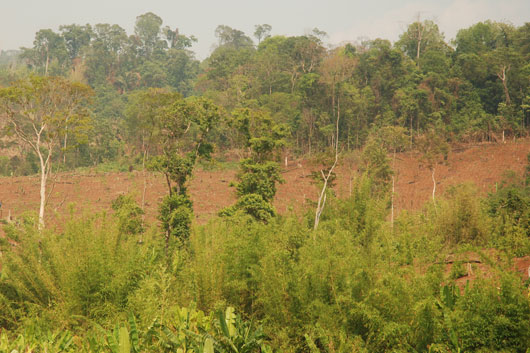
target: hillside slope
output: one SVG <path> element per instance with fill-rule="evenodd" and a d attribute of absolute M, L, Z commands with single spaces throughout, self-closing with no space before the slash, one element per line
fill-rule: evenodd
<path fill-rule="evenodd" d="M 452 149 L 447 165 L 438 165 L 436 171 L 437 195 L 442 195 L 448 186 L 471 181 L 483 192 L 492 191 L 508 169 L 522 175 L 526 163 L 526 156 L 530 151 L 530 139 L 504 144 L 484 144 Z M 109 173 L 85 174 L 66 173 L 58 175 L 48 204 L 47 215 L 51 218 L 54 212 L 65 213 L 69 204 L 75 204 L 79 209 L 91 212 L 109 209 L 112 200 L 122 193 L 132 192 L 140 202 L 144 184 L 144 178 L 141 172 Z M 190 189 L 198 221 L 203 222 L 223 208 L 235 202 L 234 191 L 228 184 L 235 179 L 236 170 L 198 170 L 192 180 Z M 432 183 L 430 171 L 422 165 L 417 154 L 399 153 L 396 160 L 396 205 L 397 211 L 405 209 L 418 209 L 431 197 Z M 296 210 L 303 209 L 307 199 L 316 200 L 318 191 L 308 175 L 317 168 L 303 161 L 287 167 L 283 174 L 286 183 L 279 186 L 275 206 L 280 213 L 288 211 L 291 207 Z M 2 217 L 5 218 L 9 212 L 15 217 L 26 211 L 38 209 L 39 180 L 37 176 L 30 177 L 0 177 L 0 200 L 2 204 Z M 146 210 L 148 219 L 155 219 L 158 204 L 166 192 L 167 187 L 163 178 L 158 175 L 149 174 L 147 178 L 146 191 Z M 337 171 L 337 194 L 344 196 L 348 194 L 350 181 L 356 174 L 356 166 L 342 166 Z"/>

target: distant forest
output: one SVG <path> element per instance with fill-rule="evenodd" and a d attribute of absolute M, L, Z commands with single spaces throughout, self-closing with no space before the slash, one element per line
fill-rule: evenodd
<path fill-rule="evenodd" d="M 151 12 L 138 16 L 132 36 L 116 24 L 69 25 L 37 32 L 33 47 L 0 54 L 0 175 L 41 174 L 39 178 L 0 178 L 6 219 L 0 219 L 0 352 L 55 353 L 237 353 L 530 352 L 530 154 L 500 180 L 491 179 L 483 185 L 454 185 L 437 174 L 438 165 L 451 163 L 450 147 L 457 142 L 501 141 L 528 136 L 530 101 L 530 22 L 520 27 L 488 21 L 460 30 L 454 42 L 446 43 L 436 24 L 427 20 L 410 24 L 395 44 L 382 38 L 333 48 L 325 46 L 326 34 L 317 29 L 301 37 L 270 36 L 270 25 L 256 25 L 254 39 L 228 26 L 217 26 L 218 47 L 201 63 L 190 49 L 196 39 L 164 25 L 162 19 Z M 240 163 L 233 178 L 210 172 L 209 176 L 234 187 L 235 202 L 201 224 L 197 220 L 189 187 L 196 169 L 235 168 L 235 159 Z M 432 199 L 420 210 L 406 210 L 393 201 L 403 190 L 396 181 L 399 175 L 395 162 L 400 151 L 412 151 L 432 180 Z M 289 207 L 279 214 L 273 205 L 284 170 L 278 162 L 284 158 L 296 169 L 295 157 L 315 172 L 299 174 L 315 182 L 318 196 L 304 201 L 300 211 Z M 9 200 L 24 198 L 26 184 L 35 201 L 40 178 L 39 213 L 11 211 Z M 116 197 L 105 209 L 103 197 L 78 212 L 73 204 L 62 206 L 71 194 Z M 158 173 L 166 194 L 148 206 L 148 172 Z M 338 198 L 338 167 L 341 163 L 349 172 L 349 195 Z M 72 184 L 70 191 L 54 191 L 57 172 L 76 169 L 57 182 Z M 213 187 L 202 190 L 212 204 L 222 196 Z M 145 214 L 146 206 L 157 207 L 156 222 Z M 117 195 L 108 185 L 119 184 L 130 193 Z M 488 168 L 503 169 L 496 162 L 491 148 Z M 421 190 L 417 173 L 407 187 Z M 523 151 L 529 139 L 510 145 Z M 88 183 L 78 182 L 77 175 L 95 177 Z M 52 210 L 51 195 L 62 201 Z M 446 193 L 435 192 L 441 180 Z M 303 194 L 295 182 L 289 190 Z M 24 208 L 33 209 L 35 202 L 24 202 Z M 96 182 L 102 186 L 100 193 L 91 187 Z M 487 196 L 480 190 L 493 186 Z"/>
<path fill-rule="evenodd" d="M 73 144 L 74 148 L 65 152 L 76 156 L 68 159 L 73 167 L 118 160 L 121 156 L 142 151 L 142 132 L 131 113 L 142 91 L 151 90 L 178 92 L 184 97 L 199 96 L 212 100 L 228 117 L 235 109 L 244 108 L 268 114 L 275 122 L 286 124 L 289 130 L 288 149 L 297 155 L 319 152 L 335 145 L 335 126 L 338 119 L 341 151 L 362 147 L 373 132 L 385 126 L 403 127 L 413 145 L 417 137 L 431 131 L 449 141 L 496 141 L 527 135 L 530 122 L 530 23 L 517 27 L 507 23 L 487 21 L 459 30 L 454 41 L 447 43 L 435 22 L 427 20 L 412 23 L 394 44 L 384 39 L 368 40 L 331 48 L 325 45 L 326 33 L 317 29 L 303 36 L 270 35 L 272 28 L 266 24 L 255 26 L 254 39 L 243 32 L 225 25 L 218 26 L 215 32 L 218 42 L 216 49 L 201 63 L 190 49 L 197 39 L 164 25 L 162 18 L 152 13 L 137 16 L 133 35 L 116 24 L 62 25 L 58 32 L 44 28 L 36 33 L 33 47 L 14 51 L 3 51 L 0 56 L 0 85 L 5 86 L 26 75 L 59 76 L 88 84 L 95 92 L 90 107 L 92 122 L 90 138 Z M 235 147 L 228 125 L 221 122 L 214 133 L 214 142 L 220 150 Z M 30 171 L 18 170 L 19 175 Z"/>

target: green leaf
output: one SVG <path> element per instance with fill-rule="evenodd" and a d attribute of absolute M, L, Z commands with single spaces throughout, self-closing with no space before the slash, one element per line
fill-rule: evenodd
<path fill-rule="evenodd" d="M 224 314 L 220 309 L 217 313 L 222 332 L 225 336 L 225 337 L 229 338 L 230 336 L 226 321 L 225 320 L 225 316 Z"/>
<path fill-rule="evenodd" d="M 130 312 L 129 315 L 128 320 L 131 332 L 130 333 L 131 345 L 134 353 L 140 352 L 139 351 L 139 338 L 138 331 L 134 315 Z"/>
<path fill-rule="evenodd" d="M 228 328 L 229 336 L 231 337 L 235 336 L 236 332 L 235 321 L 236 320 L 235 309 L 232 307 L 227 307 L 226 312 L 226 321 Z"/>
<path fill-rule="evenodd" d="M 212 338 L 208 337 L 208 339 L 207 337 L 204 343 L 204 346 L 203 353 L 214 353 L 214 346 Z"/>
<path fill-rule="evenodd" d="M 66 331 L 62 333 L 62 334 L 55 344 L 54 347 L 55 351 L 58 352 L 66 351 L 71 345 L 73 341 L 73 335 L 68 331 Z"/>
<path fill-rule="evenodd" d="M 119 353 L 131 353 L 131 348 L 129 336 L 129 332 L 125 326 L 121 326 L 119 332 Z"/>
<path fill-rule="evenodd" d="M 112 353 L 118 353 L 118 347 L 119 349 L 118 343 L 115 338 L 110 332 L 108 335 L 107 333 L 107 345 L 111 352 Z"/>

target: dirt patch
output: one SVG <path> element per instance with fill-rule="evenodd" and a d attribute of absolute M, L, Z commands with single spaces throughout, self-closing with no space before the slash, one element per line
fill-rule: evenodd
<path fill-rule="evenodd" d="M 110 210 L 111 201 L 121 194 L 132 192 L 140 203 L 145 182 L 145 207 L 147 219 L 154 220 L 157 213 L 158 205 L 167 191 L 165 180 L 159 175 L 148 173 L 145 179 L 143 172 L 85 174 L 64 173 L 57 176 L 47 207 L 47 217 L 53 219 L 55 214 L 64 214 L 71 204 L 86 212 L 97 212 Z M 448 186 L 471 181 L 484 193 L 494 190 L 506 170 L 512 170 L 521 176 L 526 164 L 526 156 L 530 151 L 530 139 L 504 144 L 485 144 L 470 146 L 453 150 L 446 165 L 441 165 L 436 167 L 437 195 L 442 195 Z M 198 170 L 191 181 L 190 191 L 197 220 L 202 223 L 213 216 L 221 209 L 235 202 L 234 188 L 228 185 L 235 180 L 236 170 L 218 170 L 214 171 Z M 432 183 L 430 171 L 419 161 L 419 155 L 412 153 L 400 153 L 396 159 L 396 211 L 418 209 L 431 197 Z M 316 200 L 318 191 L 309 176 L 316 168 L 304 161 L 288 164 L 282 175 L 286 182 L 279 185 L 276 199 L 274 205 L 279 212 L 284 214 L 292 209 L 296 212 L 306 208 L 308 200 Z M 0 200 L 3 204 L 1 217 L 6 218 L 9 212 L 14 218 L 29 210 L 34 211 L 38 210 L 39 200 L 39 180 L 37 176 L 30 177 L 0 177 Z M 342 166 L 337 169 L 337 193 L 341 196 L 348 196 L 351 176 L 355 174 L 356 166 L 347 167 Z"/>

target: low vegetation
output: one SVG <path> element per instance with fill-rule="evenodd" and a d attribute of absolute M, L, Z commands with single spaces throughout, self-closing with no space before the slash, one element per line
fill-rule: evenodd
<path fill-rule="evenodd" d="M 28 216 L 17 225 L 5 225 L 7 238 L 2 241 L 2 265 L 0 293 L 0 323 L 3 328 L 0 340 L 1 351 L 66 352 L 386 352 L 526 351 L 530 346 L 530 304 L 526 283 L 510 268 L 514 256 L 530 255 L 530 190 L 522 177 L 510 174 L 495 192 L 482 199 L 472 185 L 456 186 L 416 213 L 401 212 L 391 228 L 389 195 L 366 173 L 355 177 L 351 197 L 337 200 L 331 193 L 317 230 L 313 230 L 313 209 L 301 218 L 295 215 L 271 216 L 265 222 L 252 214 L 237 212 L 212 219 L 207 225 L 191 227 L 188 239 L 172 236 L 167 254 L 164 232 L 157 224 L 141 224 L 141 208 L 125 195 L 113 202 L 114 213 L 65 217 L 63 227 L 39 231 L 36 218 Z M 473 269 L 465 254 L 478 253 L 478 262 L 488 265 L 488 270 Z M 448 271 L 447 257 L 462 255 L 460 263 Z M 467 283 L 461 281 L 462 277 L 472 279 Z"/>
<path fill-rule="evenodd" d="M 471 184 L 459 185 L 437 194 L 439 166 L 449 161 L 451 144 L 465 142 L 499 142 L 528 136 L 530 100 L 530 27 L 488 21 L 460 30 L 450 46 L 432 20 L 411 23 L 395 44 L 382 38 L 326 49 L 325 33 L 317 29 L 303 36 L 270 36 L 271 25 L 256 25 L 257 45 L 241 31 L 222 25 L 215 29 L 219 44 L 201 64 L 189 49 L 196 38 L 162 26 L 163 20 L 152 12 L 137 16 L 133 36 L 115 24 L 59 26 L 59 33 L 45 28 L 36 33 L 33 47 L 0 54 L 0 144 L 0 174 L 10 176 L 40 173 L 40 212 L 2 221 L 4 236 L 0 238 L 0 352 L 106 352 L 115 353 L 170 352 L 190 353 L 261 352 L 530 352 L 530 311 L 528 266 L 522 275 L 514 270 L 514 261 L 530 254 L 530 154 L 524 175 L 508 172 L 494 193 L 484 196 Z M 73 209 L 46 224 L 44 211 L 55 172 L 80 169 L 140 171 L 144 183 L 139 195 L 119 195 L 107 211 L 82 215 Z M 211 159 L 214 153 L 236 154 L 240 169 L 232 183 L 238 200 L 202 225 L 196 224 L 188 188 L 196 166 Z M 313 177 L 320 190 L 317 203 L 306 202 L 302 212 L 280 214 L 272 207 L 278 184 L 282 182 L 280 162 L 306 156 L 319 162 Z M 396 213 L 396 153 L 416 150 L 432 180 L 432 198 L 421 211 Z M 163 174 L 168 192 L 158 203 L 157 221 L 145 221 L 147 171 Z M 336 167 L 347 160 L 351 156 L 349 197 L 339 199 L 334 190 Z"/>

